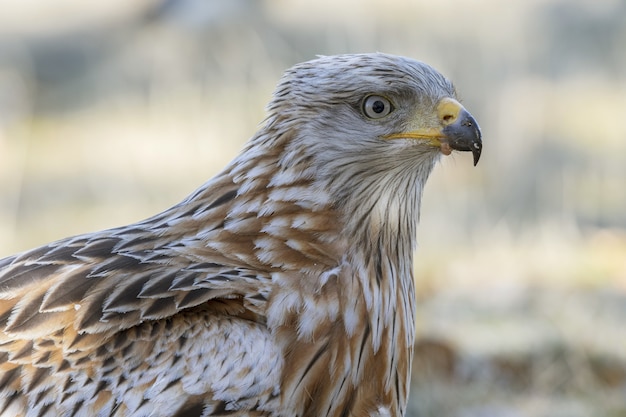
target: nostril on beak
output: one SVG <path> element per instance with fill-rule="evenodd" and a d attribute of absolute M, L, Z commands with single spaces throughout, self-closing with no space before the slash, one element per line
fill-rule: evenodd
<path fill-rule="evenodd" d="M 437 110 L 437 115 L 440 121 L 444 126 L 448 126 L 457 122 L 460 113 L 464 110 L 462 105 L 454 99 L 446 97 L 441 99 L 437 105 L 436 112 Z"/>
<path fill-rule="evenodd" d="M 450 114 L 445 114 L 442 116 L 442 120 L 446 126 L 447 125 L 454 123 L 456 119 L 456 115 Z"/>

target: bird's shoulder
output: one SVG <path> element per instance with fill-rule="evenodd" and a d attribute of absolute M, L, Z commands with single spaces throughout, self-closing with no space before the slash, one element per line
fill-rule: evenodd
<path fill-rule="evenodd" d="M 202 255 L 202 260 L 179 255 L 176 248 L 159 248 L 152 242 L 149 234 L 144 233 L 143 239 L 128 239 L 129 230 L 94 233 L 65 239 L 0 261 L 0 324 L 3 338 L 32 339 L 51 334 L 68 327 L 79 334 L 105 333 L 134 326 L 144 321 L 164 318 L 212 299 L 238 299 L 242 305 L 244 296 L 252 300 L 251 310 L 263 300 L 270 273 L 218 255 L 212 256 L 209 250 Z"/>

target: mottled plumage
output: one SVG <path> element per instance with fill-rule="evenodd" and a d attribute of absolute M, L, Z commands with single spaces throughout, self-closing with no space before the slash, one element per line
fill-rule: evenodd
<path fill-rule="evenodd" d="M 413 249 L 423 185 L 441 153 L 449 154 L 452 149 L 471 150 L 477 163 L 481 148 L 480 132 L 473 118 L 458 104 L 452 84 L 429 66 L 409 59 L 381 54 L 326 56 L 288 69 L 275 91 L 266 122 L 234 161 L 181 203 L 153 217 L 129 226 L 71 237 L 0 261 L 0 416 L 337 416 L 402 416 L 406 407 L 414 336 Z"/>

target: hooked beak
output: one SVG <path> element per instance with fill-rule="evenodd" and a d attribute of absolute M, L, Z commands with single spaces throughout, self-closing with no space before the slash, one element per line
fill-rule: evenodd
<path fill-rule="evenodd" d="M 439 147 L 442 153 L 449 155 L 453 150 L 462 151 L 471 151 L 473 156 L 474 166 L 477 165 L 481 155 L 482 147 L 482 136 L 478 124 L 472 115 L 457 101 L 451 98 L 444 98 L 438 104 L 436 109 L 440 127 L 436 128 L 420 128 L 406 132 L 397 133 L 385 136 L 385 139 L 408 139 L 423 140 L 435 147 Z"/>

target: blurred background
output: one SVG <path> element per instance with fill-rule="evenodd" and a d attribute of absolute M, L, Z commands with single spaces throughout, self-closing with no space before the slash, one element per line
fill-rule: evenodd
<path fill-rule="evenodd" d="M 619 0 L 519 0 L 359 1 L 151 0 L 91 2 L 76 0 L 0 0 L 0 257 L 73 234 L 127 224 L 157 213 L 182 199 L 231 160 L 264 119 L 264 108 L 281 73 L 293 64 L 324 54 L 383 51 L 429 62 L 454 81 L 465 104 L 481 124 L 484 137 L 483 158 L 475 169 L 468 154 L 456 154 L 441 161 L 425 190 L 416 266 L 419 330 L 409 415 L 455 417 L 626 416 L 626 123 L 626 2 Z"/>

